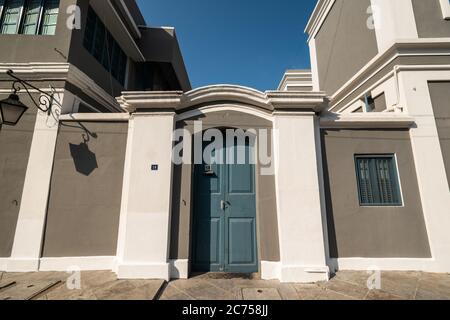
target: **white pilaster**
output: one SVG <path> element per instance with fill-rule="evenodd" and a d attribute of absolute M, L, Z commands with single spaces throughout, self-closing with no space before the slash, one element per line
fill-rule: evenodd
<path fill-rule="evenodd" d="M 318 136 L 316 128 L 317 124 L 314 113 L 299 113 L 295 114 L 275 114 L 274 119 L 275 137 L 276 185 L 280 246 L 281 264 L 279 273 L 281 282 L 309 282 L 329 280 L 329 270 L 326 264 L 326 258 L 323 211 L 320 193 L 319 170 L 320 162 L 316 148 Z"/>
<path fill-rule="evenodd" d="M 426 270 L 432 272 L 450 272 L 450 195 L 448 187 L 446 171 L 442 155 L 439 137 L 427 81 L 450 81 L 450 71 L 411 71 L 401 72 L 399 76 L 402 101 L 407 112 L 416 119 L 416 126 L 410 130 L 413 151 L 423 209 L 430 244 L 433 260 L 433 264 Z"/>
<path fill-rule="evenodd" d="M 121 216 L 117 272 L 119 278 L 148 279 L 162 279 L 169 280 L 170 276 L 169 254 L 172 177 L 172 138 L 174 126 L 174 113 L 156 113 L 152 114 L 134 114 L 130 120 L 129 145 L 127 149 L 125 175 L 124 190 L 122 211 Z M 152 170 L 152 165 L 158 165 L 157 169 Z"/>
<path fill-rule="evenodd" d="M 7 272 L 25 272 L 38 271 L 47 211 L 47 203 L 49 194 L 57 136 L 59 122 L 57 112 L 50 115 L 42 112 L 38 112 L 32 141 L 22 196 L 21 204 L 16 229 L 11 258 L 9 259 L 7 267 Z M 60 94 L 58 100 L 62 103 L 64 95 Z"/>
<path fill-rule="evenodd" d="M 311 38 L 308 43 L 310 52 L 311 67 L 312 77 L 313 87 L 313 91 L 320 91 L 319 75 L 317 57 L 316 45 L 315 38 Z"/>

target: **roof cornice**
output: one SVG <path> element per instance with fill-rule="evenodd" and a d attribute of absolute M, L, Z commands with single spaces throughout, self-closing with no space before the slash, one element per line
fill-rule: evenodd
<path fill-rule="evenodd" d="M 309 34 L 308 42 L 312 38 L 314 38 L 316 34 L 322 25 L 326 17 L 334 4 L 336 0 L 318 0 L 317 4 L 313 11 L 305 29 L 305 33 Z"/>
<path fill-rule="evenodd" d="M 414 118 L 404 114 L 388 113 L 375 113 L 353 114 L 324 113 L 320 119 L 320 124 L 321 128 L 327 128 L 334 129 L 332 128 L 358 129 L 369 129 L 373 128 L 396 129 L 406 129 L 411 128 L 415 122 Z"/>

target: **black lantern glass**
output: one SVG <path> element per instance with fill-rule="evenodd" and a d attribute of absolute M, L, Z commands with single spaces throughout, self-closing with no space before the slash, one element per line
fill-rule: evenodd
<path fill-rule="evenodd" d="M 28 107 L 23 104 L 19 99 L 18 94 L 12 94 L 6 99 L 0 101 L 0 110 L 1 114 L 2 124 L 14 126 L 17 124 L 25 112 L 27 111 Z"/>

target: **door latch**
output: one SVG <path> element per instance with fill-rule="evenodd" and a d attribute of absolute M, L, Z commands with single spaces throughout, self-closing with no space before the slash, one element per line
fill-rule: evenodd
<path fill-rule="evenodd" d="M 222 200 L 221 201 L 221 210 L 225 211 L 229 206 L 231 206 L 230 202 Z"/>

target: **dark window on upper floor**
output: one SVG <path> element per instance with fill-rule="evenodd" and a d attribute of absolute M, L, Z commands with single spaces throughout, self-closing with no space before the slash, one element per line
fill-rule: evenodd
<path fill-rule="evenodd" d="M 59 0 L 0 0 L 0 33 L 5 34 L 21 34 L 34 35 L 38 34 L 43 35 L 55 35 L 57 21 L 59 10 Z"/>
<path fill-rule="evenodd" d="M 95 57 L 97 61 L 101 63 L 107 71 L 111 73 L 114 78 L 124 85 L 125 81 L 126 69 L 128 58 L 117 42 L 91 7 L 89 7 L 83 43 L 85 48 Z"/>
<path fill-rule="evenodd" d="M 358 184 L 360 206 L 401 206 L 402 202 L 400 188 L 400 184 L 394 155 L 357 155 L 355 158 L 356 171 Z"/>
<path fill-rule="evenodd" d="M 369 94 L 366 94 L 364 98 L 365 102 L 366 110 L 366 112 L 371 112 L 375 111 L 375 101 L 373 97 Z"/>

